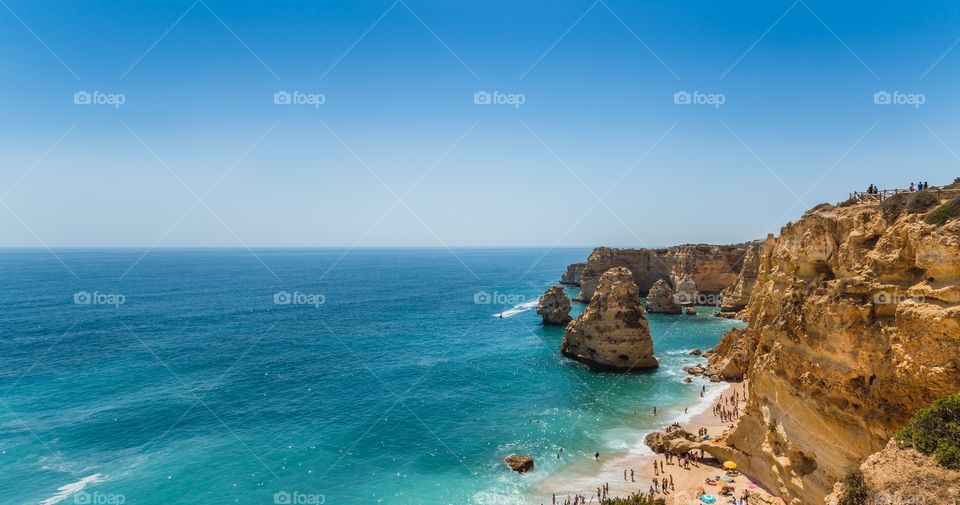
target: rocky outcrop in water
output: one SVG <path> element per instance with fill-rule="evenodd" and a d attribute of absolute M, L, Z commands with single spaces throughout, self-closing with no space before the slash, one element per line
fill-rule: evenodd
<path fill-rule="evenodd" d="M 527 455 L 513 454 L 507 456 L 503 459 L 504 463 L 512 470 L 519 473 L 524 473 L 533 469 L 534 465 L 534 458 Z"/>
<path fill-rule="evenodd" d="M 746 474 L 792 504 L 820 504 L 847 469 L 886 447 L 890 437 L 918 410 L 943 395 L 960 390 L 960 220 L 954 219 L 940 225 L 925 224 L 921 213 L 886 216 L 878 204 L 861 204 L 843 207 L 828 206 L 805 214 L 798 222 L 783 227 L 779 238 L 767 240 L 759 258 L 759 271 L 746 312 L 748 329 L 727 339 L 709 360 L 714 365 L 733 358 L 738 370 L 743 356 L 747 356 L 746 375 L 750 382 L 750 394 L 740 421 L 725 442 Z"/>
<path fill-rule="evenodd" d="M 622 249 L 599 247 L 592 251 L 583 269 L 580 281 L 581 293 L 573 301 L 588 301 L 596 288 L 602 274 L 612 268 L 620 266 L 628 268 L 632 273 L 641 294 L 645 296 L 657 280 L 668 280 L 678 295 L 686 298 L 692 304 L 709 304 L 709 300 L 699 303 L 698 296 L 712 296 L 716 300 L 721 292 L 735 283 L 741 270 L 744 258 L 751 243 L 731 245 L 684 245 L 658 249 Z"/>
<path fill-rule="evenodd" d="M 569 265 L 562 275 L 560 282 L 560 284 L 580 286 L 583 273 L 587 263 L 575 263 L 570 265 Z"/>
<path fill-rule="evenodd" d="M 543 324 L 548 325 L 565 325 L 572 320 L 570 313 L 572 307 L 568 297 L 561 286 L 557 285 L 550 288 L 543 294 L 539 300 L 536 311 L 543 319 Z"/>
<path fill-rule="evenodd" d="M 633 280 L 634 276 L 626 267 L 615 267 L 603 274 L 589 304 L 581 315 L 567 326 L 561 348 L 563 355 L 584 363 L 595 369 L 621 371 L 658 367 L 658 362 L 654 355 L 653 343 L 644 309 L 640 299 L 639 289 Z"/>
<path fill-rule="evenodd" d="M 675 294 L 673 288 L 667 280 L 663 279 L 658 279 L 652 286 L 647 295 L 647 312 L 652 313 L 680 314 L 682 309 L 681 305 L 675 300 Z"/>

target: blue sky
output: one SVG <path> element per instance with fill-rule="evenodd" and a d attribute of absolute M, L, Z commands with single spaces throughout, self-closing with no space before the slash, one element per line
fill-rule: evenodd
<path fill-rule="evenodd" d="M 889 2 L 531 1 L 527 2 L 351 1 L 92 1 L 2 0 L 0 7 L 0 140 L 0 247 L 195 246 L 648 246 L 692 242 L 734 242 L 763 237 L 818 203 L 839 201 L 870 183 L 893 188 L 922 178 L 938 185 L 960 175 L 957 80 L 960 63 L 960 3 L 941 1 L 912 6 Z M 274 104 L 275 92 L 324 96 L 320 106 Z M 523 104 L 474 104 L 474 94 L 482 91 L 520 98 Z M 122 105 L 73 103 L 77 91 L 108 101 L 122 95 Z M 896 100 L 923 104 L 874 104 L 874 93 L 886 91 Z M 718 105 L 673 103 L 678 91 Z"/>

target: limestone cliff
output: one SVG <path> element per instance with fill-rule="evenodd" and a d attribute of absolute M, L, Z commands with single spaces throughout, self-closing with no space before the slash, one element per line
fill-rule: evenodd
<path fill-rule="evenodd" d="M 847 469 L 884 448 L 893 434 L 914 412 L 942 395 L 960 390 L 960 218 L 938 226 L 925 223 L 920 212 L 886 216 L 878 204 L 861 204 L 843 207 L 827 206 L 805 214 L 798 222 L 783 227 L 778 238 L 767 239 L 759 256 L 759 272 L 746 310 L 748 327 L 714 358 L 721 361 L 732 352 L 748 356 L 747 375 L 751 390 L 742 419 L 726 441 L 742 470 L 793 505 L 821 503 Z"/>
<path fill-rule="evenodd" d="M 738 313 L 747 307 L 749 300 L 759 272 L 760 258 L 764 242 L 758 241 L 749 244 L 745 253 L 741 268 L 733 285 L 726 288 L 721 292 L 720 311 L 726 313 Z M 767 240 L 773 240 L 772 235 Z"/>
<path fill-rule="evenodd" d="M 907 505 L 960 503 L 960 472 L 947 469 L 939 465 L 933 457 L 921 454 L 912 448 L 899 448 L 892 440 L 883 450 L 868 457 L 859 468 L 863 478 L 863 488 L 868 504 L 902 504 Z M 834 487 L 833 493 L 826 498 L 825 503 L 829 505 L 838 505 L 847 488 L 844 482 L 838 482 Z"/>
<path fill-rule="evenodd" d="M 639 289 L 633 280 L 634 276 L 626 267 L 614 267 L 602 275 L 587 307 L 579 317 L 567 325 L 560 351 L 568 357 L 584 363 L 596 369 L 622 371 L 658 367 L 658 362 L 654 355 L 653 343 L 644 309 L 640 299 Z"/>
<path fill-rule="evenodd" d="M 724 246 L 702 244 L 677 246 L 658 249 L 620 249 L 601 247 L 594 249 L 584 267 L 581 276 L 581 294 L 574 300 L 584 302 L 589 300 L 597 286 L 601 275 L 611 268 L 620 266 L 629 268 L 642 295 L 646 295 L 655 282 L 660 279 L 669 280 L 677 293 L 691 304 L 707 304 L 711 302 L 697 300 L 698 295 L 715 297 L 736 282 L 750 243 Z"/>
<path fill-rule="evenodd" d="M 562 284 L 580 286 L 583 273 L 587 263 L 575 263 L 570 265 L 569 265 L 562 275 L 560 282 Z"/>

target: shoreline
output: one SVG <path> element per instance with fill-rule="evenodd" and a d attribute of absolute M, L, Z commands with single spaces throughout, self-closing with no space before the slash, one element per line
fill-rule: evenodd
<path fill-rule="evenodd" d="M 668 463 L 664 455 L 655 453 L 641 441 L 638 447 L 627 448 L 627 452 L 598 460 L 591 458 L 575 462 L 537 482 L 528 492 L 529 503 L 564 505 L 573 501 L 575 495 L 586 496 L 586 503 L 598 503 L 597 488 L 608 485 L 608 497 L 625 497 L 638 492 L 645 494 L 651 490 L 654 479 L 672 478 L 674 488 L 666 494 L 656 491 L 654 498 L 665 498 L 667 505 L 685 505 L 702 504 L 698 498 L 700 488 L 716 496 L 720 488 L 704 484 L 706 479 L 724 475 L 721 463 L 707 453 L 702 461 L 682 470 L 675 457 Z M 666 420 L 660 427 L 644 432 L 644 437 L 678 423 L 682 429 L 695 434 L 702 428 L 713 439 L 730 430 L 730 426 L 736 424 L 736 420 L 724 422 L 713 412 L 716 405 L 739 394 L 741 406 L 749 384 L 745 381 L 740 383 L 720 382 L 717 387 L 707 389 L 703 397 L 685 408 L 685 411 Z M 739 475 L 732 484 L 737 498 L 745 490 L 769 499 L 773 497 L 745 475 Z M 662 466 L 664 472 L 654 471 L 654 462 Z M 717 496 L 717 503 L 727 503 L 727 497 Z"/>

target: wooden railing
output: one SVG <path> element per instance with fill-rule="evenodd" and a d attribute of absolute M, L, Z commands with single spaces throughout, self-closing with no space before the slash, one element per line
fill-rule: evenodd
<path fill-rule="evenodd" d="M 850 193 L 849 198 L 859 202 L 879 202 L 897 194 L 906 193 L 917 192 L 917 190 L 903 189 L 888 189 L 884 190 L 879 190 L 875 193 L 861 192 L 854 192 Z M 936 194 L 939 199 L 948 198 L 960 195 L 960 189 L 953 189 L 931 188 L 920 191 L 932 192 Z"/>

